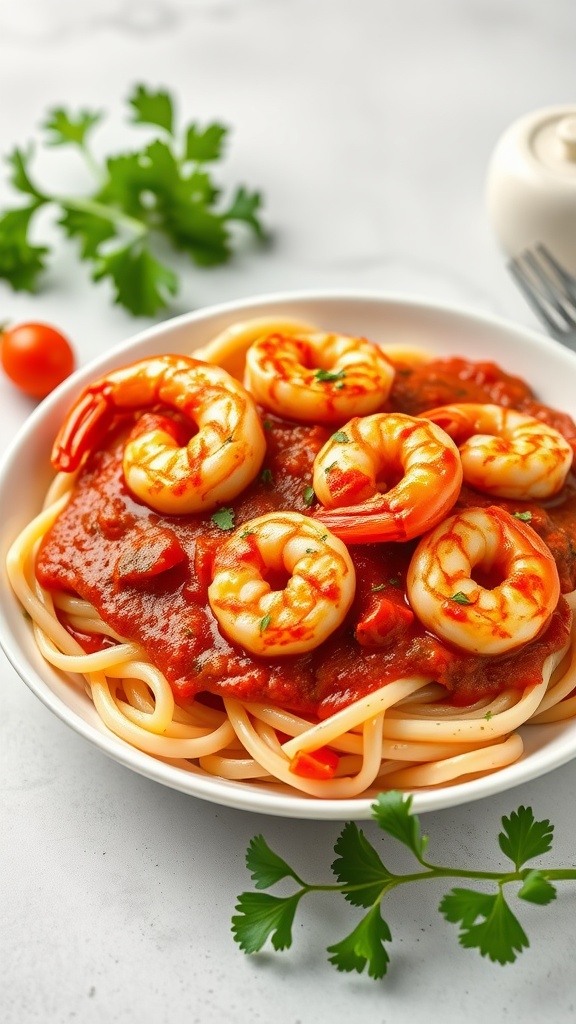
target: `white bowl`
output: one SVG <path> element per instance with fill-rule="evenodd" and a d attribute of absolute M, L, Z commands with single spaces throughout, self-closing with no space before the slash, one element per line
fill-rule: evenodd
<path fill-rule="evenodd" d="M 2 562 L 13 539 L 39 509 L 51 476 L 49 457 L 52 440 L 72 400 L 88 382 L 105 371 L 141 357 L 164 352 L 193 352 L 230 324 L 251 317 L 283 314 L 313 323 L 322 328 L 364 336 L 384 344 L 427 349 L 431 353 L 492 360 L 531 383 L 542 400 L 576 416 L 576 355 L 543 336 L 514 326 L 496 318 L 404 298 L 358 291 L 346 293 L 325 291 L 277 294 L 195 311 L 144 331 L 73 375 L 31 414 L 0 466 L 0 505 L 2 512 L 0 555 Z M 161 784 L 218 804 L 285 817 L 341 820 L 370 818 L 371 799 L 320 800 L 297 794 L 276 794 L 257 784 L 222 780 L 170 766 L 128 745 L 104 728 L 90 700 L 43 661 L 36 648 L 31 631 L 7 582 L 0 589 L 0 643 L 16 671 L 44 704 L 73 729 L 119 763 Z M 523 727 L 525 751 L 519 762 L 485 777 L 414 793 L 413 808 L 419 813 L 480 799 L 523 783 L 564 764 L 576 755 L 576 721 L 556 725 Z"/>

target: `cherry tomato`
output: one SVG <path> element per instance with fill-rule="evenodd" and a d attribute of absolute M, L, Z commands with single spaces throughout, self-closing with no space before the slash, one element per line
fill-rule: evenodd
<path fill-rule="evenodd" d="M 0 334 L 0 358 L 4 371 L 14 384 L 31 397 L 39 399 L 43 398 L 68 376 L 75 369 L 75 356 L 72 348 L 66 337 L 54 328 L 46 324 L 29 322 L 4 329 Z"/>

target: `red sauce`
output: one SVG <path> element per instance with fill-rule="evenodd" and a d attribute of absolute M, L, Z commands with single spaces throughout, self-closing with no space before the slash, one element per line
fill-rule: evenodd
<path fill-rule="evenodd" d="M 478 657 L 453 649 L 420 627 L 408 605 L 403 585 L 414 543 L 357 545 L 349 549 L 357 570 L 357 589 L 353 606 L 343 625 L 321 646 L 306 654 L 270 659 L 253 657 L 221 635 L 207 601 L 213 555 L 229 534 L 207 516 L 164 517 L 135 500 L 124 484 L 121 462 L 124 433 L 133 422 L 123 418 L 109 435 L 107 447 L 93 454 L 80 475 L 72 499 L 44 539 L 37 562 L 37 574 L 43 586 L 73 591 L 93 603 L 107 623 L 122 635 L 139 641 L 168 679 L 180 703 L 200 693 L 232 695 L 246 701 L 262 701 L 323 717 L 403 674 L 423 673 L 443 684 L 456 704 L 465 704 L 514 685 L 521 688 L 539 681 L 543 659 L 567 641 L 571 615 L 563 598 L 545 633 L 519 651 L 500 657 Z M 539 404 L 525 383 L 500 371 L 493 363 L 471 363 L 461 359 L 443 359 L 416 368 L 400 366 L 387 407 L 412 414 L 452 401 L 489 401 L 525 410 L 559 427 L 572 442 L 576 440 L 576 427 L 568 417 Z M 314 456 L 335 429 L 298 424 L 263 413 L 268 445 L 265 466 L 259 478 L 233 503 L 235 527 L 256 516 L 275 509 L 289 508 L 307 513 L 305 491 L 311 484 Z M 509 511 L 531 512 L 531 525 L 544 538 L 557 561 L 563 593 L 576 587 L 576 483 L 571 476 L 562 493 L 545 507 L 532 502 L 500 501 Z M 494 504 L 494 499 L 464 486 L 457 507 Z M 87 649 L 93 649 L 94 638 L 79 639 Z"/>

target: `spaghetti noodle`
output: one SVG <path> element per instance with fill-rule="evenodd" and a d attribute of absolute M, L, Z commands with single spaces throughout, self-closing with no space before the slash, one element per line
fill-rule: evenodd
<path fill-rule="evenodd" d="M 576 647 L 572 630 L 576 568 L 570 557 L 575 488 L 565 472 L 551 503 L 493 498 L 459 481 L 439 521 L 469 508 L 483 509 L 482 523 L 493 506 L 526 536 L 534 535 L 540 578 L 553 577 L 557 585 L 544 590 L 529 641 L 497 655 L 471 653 L 423 628 L 407 598 L 404 584 L 422 532 L 429 539 L 425 489 L 417 537 L 382 539 L 382 510 L 405 475 L 400 463 L 385 480 L 372 465 L 369 496 L 348 457 L 346 479 L 330 478 L 330 510 L 318 504 L 311 485 L 315 461 L 330 443 L 350 450 L 346 423 L 333 419 L 347 371 L 321 364 L 324 349 L 313 325 L 265 319 L 232 326 L 188 362 L 221 366 L 227 373 L 218 382 L 222 416 L 245 401 L 241 381 L 246 355 L 255 341 L 266 337 L 265 351 L 280 356 L 284 337 L 291 339 L 290 373 L 291 408 L 258 406 L 258 428 L 248 425 L 243 443 L 266 436 L 266 451 L 259 479 L 252 480 L 262 460 L 261 446 L 255 452 L 256 467 L 207 511 L 178 511 L 178 487 L 160 510 L 145 494 L 155 490 L 155 463 L 135 497 L 126 482 L 122 459 L 130 432 L 156 439 L 158 430 L 180 452 L 212 418 L 204 412 L 201 426 L 185 424 L 197 414 L 180 400 L 181 382 L 170 377 L 170 415 L 164 391 L 123 406 L 106 378 L 107 418 L 78 469 L 56 475 L 42 510 L 13 543 L 6 564 L 11 585 L 32 621 L 35 640 L 44 659 L 75 682 L 80 677 L 104 724 L 119 737 L 148 754 L 191 771 L 337 800 L 383 789 L 435 787 L 496 770 L 517 760 L 524 750 L 518 729 L 527 722 L 551 722 L 576 713 Z M 386 386 L 360 422 L 392 414 L 425 424 L 425 411 L 458 399 L 472 377 L 471 401 L 507 405 L 560 426 L 571 445 L 576 432 L 568 418 L 539 407 L 528 388 L 490 364 L 398 358 L 382 356 Z M 306 625 L 315 642 L 285 647 L 271 644 L 277 605 L 282 604 L 286 635 L 303 629 L 302 602 L 316 610 L 316 590 L 327 596 L 328 608 Z M 292 563 L 262 553 L 278 542 L 279 533 L 263 536 L 261 522 L 282 523 L 282 544 L 304 538 Z M 239 642 L 238 620 L 256 585 L 265 601 L 251 621 L 253 650 Z M 499 589 L 503 570 L 494 554 L 490 565 L 477 558 L 477 587 L 490 595 Z M 434 425 L 435 456 L 445 468 L 457 449 Z M 310 381 L 324 385 L 321 423 L 310 423 Z M 459 591 L 445 597 L 446 614 L 462 618 L 471 599 Z M 199 471 L 186 493 L 211 488 L 200 453 Z M 306 415 L 299 422 L 297 404 L 301 376 L 308 380 Z M 209 596 L 215 579 L 228 612 L 220 617 Z M 230 612 L 230 589 L 241 585 L 239 610 Z M 337 615 L 335 581 L 348 575 Z M 324 452 L 319 463 L 326 477 L 332 464 Z M 306 354 L 306 337 L 314 339 L 314 362 Z M 220 445 L 230 457 L 233 449 L 221 435 Z M 346 359 L 353 359 L 354 345 L 345 344 Z M 180 369 L 191 374 L 186 360 L 178 356 Z M 334 539 L 333 556 L 326 549 L 327 537 Z M 295 338 L 302 363 L 294 363 Z M 249 585 L 237 568 L 248 567 Z M 89 391 L 102 395 L 101 381 Z M 293 573 L 305 581 L 292 587 Z"/>

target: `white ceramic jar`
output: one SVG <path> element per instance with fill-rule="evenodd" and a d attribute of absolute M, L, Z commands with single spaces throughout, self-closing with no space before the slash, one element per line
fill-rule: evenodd
<path fill-rule="evenodd" d="M 576 104 L 542 109 L 524 116 L 509 127 L 497 143 L 488 167 L 486 200 L 489 220 L 500 246 L 508 256 L 514 256 L 538 242 L 544 243 L 567 269 L 576 275 Z"/>

